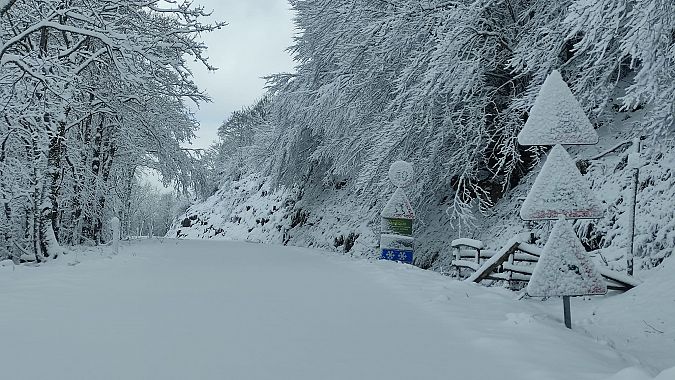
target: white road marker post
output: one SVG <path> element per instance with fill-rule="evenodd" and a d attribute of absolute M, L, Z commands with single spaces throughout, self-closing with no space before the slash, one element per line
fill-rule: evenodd
<path fill-rule="evenodd" d="M 112 246 L 113 254 L 118 254 L 119 252 L 120 236 L 120 220 L 118 217 L 114 217 L 111 219 L 112 237 Z"/>

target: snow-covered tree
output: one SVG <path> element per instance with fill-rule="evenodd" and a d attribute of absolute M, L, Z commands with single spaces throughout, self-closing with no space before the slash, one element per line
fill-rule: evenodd
<path fill-rule="evenodd" d="M 184 100 L 199 101 L 208 100 L 192 81 L 186 58 L 190 57 L 207 65 L 204 44 L 197 39 L 197 34 L 219 28 L 222 24 L 204 24 L 200 21 L 205 14 L 202 9 L 191 5 L 157 1 L 65 1 L 61 0 L 39 1 L 5 2 L 0 11 L 0 97 L 3 117 L 0 121 L 0 139 L 3 143 L 0 158 L 3 210 L 1 224 L 8 227 L 1 255 L 15 257 L 22 255 L 40 260 L 61 253 L 60 243 L 75 243 L 84 238 L 100 243 L 105 222 L 114 213 L 122 212 L 111 208 L 110 198 L 126 196 L 118 190 L 130 182 L 137 168 L 145 166 L 159 170 L 167 180 L 188 186 L 195 179 L 193 159 L 179 144 L 192 138 L 196 123 L 184 104 Z"/>
<path fill-rule="evenodd" d="M 271 95 L 266 95 L 252 106 L 243 108 L 232 113 L 226 121 L 219 127 L 218 134 L 220 141 L 217 145 L 219 171 L 232 180 L 238 180 L 252 169 L 261 155 L 265 156 L 267 152 L 255 152 L 254 144 L 262 148 L 265 144 L 260 141 L 260 136 L 269 130 L 270 108 Z"/>
<path fill-rule="evenodd" d="M 381 179 L 389 162 L 399 158 L 415 162 L 420 180 L 412 202 L 424 204 L 433 194 L 450 192 L 454 197 L 452 209 L 454 216 L 467 216 L 475 210 L 472 201 L 478 200 L 479 209 L 486 210 L 509 186 L 515 185 L 541 152 L 538 148 L 521 149 L 515 141 L 546 75 L 557 67 L 593 123 L 602 123 L 615 90 L 627 90 L 622 105 L 629 107 L 650 103 L 655 108 L 645 126 L 656 131 L 672 130 L 671 113 L 674 98 L 671 92 L 672 14 L 662 0 L 636 1 L 537 0 L 457 1 L 431 0 L 423 2 L 403 0 L 381 2 L 359 1 L 296 0 L 290 2 L 296 13 L 296 23 L 301 32 L 290 49 L 298 62 L 297 73 L 272 76 L 270 121 L 276 145 L 262 169 L 270 171 L 280 183 L 323 183 L 332 178 L 348 178 L 351 187 L 366 194 L 365 203 L 373 201 L 384 184 Z"/>

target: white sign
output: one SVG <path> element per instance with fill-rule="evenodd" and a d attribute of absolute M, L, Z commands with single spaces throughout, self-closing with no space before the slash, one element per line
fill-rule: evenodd
<path fill-rule="evenodd" d="M 388 174 L 389 174 L 389 178 L 393 185 L 400 188 L 407 186 L 412 182 L 414 173 L 412 164 L 405 161 L 396 161 L 391 164 Z"/>
<path fill-rule="evenodd" d="M 524 126 L 518 136 L 518 141 L 521 145 L 590 144 L 596 144 L 598 140 L 598 135 L 579 103 L 574 96 L 558 71 L 553 71 L 546 79 L 541 88 Z"/>
<path fill-rule="evenodd" d="M 591 190 L 589 185 L 579 172 L 574 162 L 565 149 L 560 145 L 556 145 L 551 151 L 527 196 L 520 210 L 520 215 L 523 220 L 538 220 L 557 219 L 561 216 L 577 219 L 590 219 L 601 218 L 603 214 L 603 209 L 600 202 Z"/>
<path fill-rule="evenodd" d="M 415 215 L 412 207 L 403 189 L 399 187 L 394 193 L 387 203 L 381 214 L 382 218 L 391 218 L 410 219 L 414 219 Z"/>
<path fill-rule="evenodd" d="M 537 297 L 599 295 L 607 294 L 607 288 L 604 280 L 576 235 L 570 222 L 560 218 L 554 227 L 536 265 L 527 287 L 527 295 Z"/>

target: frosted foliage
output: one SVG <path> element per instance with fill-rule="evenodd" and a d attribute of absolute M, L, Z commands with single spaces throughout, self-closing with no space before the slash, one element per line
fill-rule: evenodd
<path fill-rule="evenodd" d="M 538 261 L 527 287 L 527 294 L 531 296 L 545 297 L 552 296 L 566 296 L 599 295 L 604 294 L 608 291 L 605 282 L 574 232 L 570 222 L 564 219 L 559 219 L 554 227 Z"/>
<path fill-rule="evenodd" d="M 390 180 L 394 186 L 399 187 L 404 187 L 408 185 L 412 182 L 413 176 L 413 165 L 407 162 L 399 160 L 391 164 L 388 174 Z"/>
<path fill-rule="evenodd" d="M 579 172 L 573 160 L 561 145 L 556 145 L 550 152 L 546 161 L 536 179 L 524 202 L 520 211 L 520 215 L 523 220 L 537 220 L 556 219 L 560 216 L 571 218 L 601 218 L 603 214 L 602 206 L 587 182 Z"/>
<path fill-rule="evenodd" d="M 545 80 L 530 111 L 528 119 L 518 137 L 518 142 L 522 145 L 586 144 L 596 144 L 598 140 L 598 135 L 585 113 L 558 71 L 554 70 Z"/>
<path fill-rule="evenodd" d="M 399 187 L 394 193 L 387 203 L 380 216 L 387 218 L 391 218 L 414 219 L 415 215 L 411 205 L 403 189 Z"/>

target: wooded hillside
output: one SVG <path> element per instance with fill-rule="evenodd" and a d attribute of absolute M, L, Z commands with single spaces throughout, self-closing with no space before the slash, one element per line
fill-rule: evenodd
<path fill-rule="evenodd" d="M 399 158 L 415 163 L 416 184 L 408 191 L 421 219 L 455 235 L 460 231 L 470 231 L 476 222 L 487 228 L 492 222 L 479 214 L 491 214 L 494 205 L 507 194 L 540 159 L 542 148 L 521 148 L 515 139 L 547 74 L 558 68 L 595 126 L 605 138 L 603 146 L 644 134 L 652 139 L 647 141 L 655 168 L 668 163 L 668 140 L 660 138 L 672 135 L 675 98 L 675 12 L 666 0 L 624 1 L 516 1 L 414 1 L 408 0 L 368 1 L 291 0 L 300 34 L 290 49 L 298 63 L 297 73 L 270 76 L 270 94 L 261 102 L 236 114 L 221 127 L 221 141 L 213 149 L 224 181 L 237 180 L 246 175 L 268 175 L 273 187 L 279 184 L 298 189 L 302 202 L 291 211 L 322 214 L 332 207 L 321 203 L 330 191 L 346 191 L 361 220 L 373 221 L 389 189 L 385 174 L 390 163 Z M 606 231 L 585 223 L 583 234 L 600 246 Z M 645 184 L 661 181 L 669 181 L 668 168 L 661 168 Z M 439 205 L 447 211 L 447 217 L 435 216 Z M 624 198 L 614 191 L 609 202 Z M 620 159 L 626 151 L 628 144 L 619 149 Z M 626 184 L 615 183 L 615 191 Z"/>

